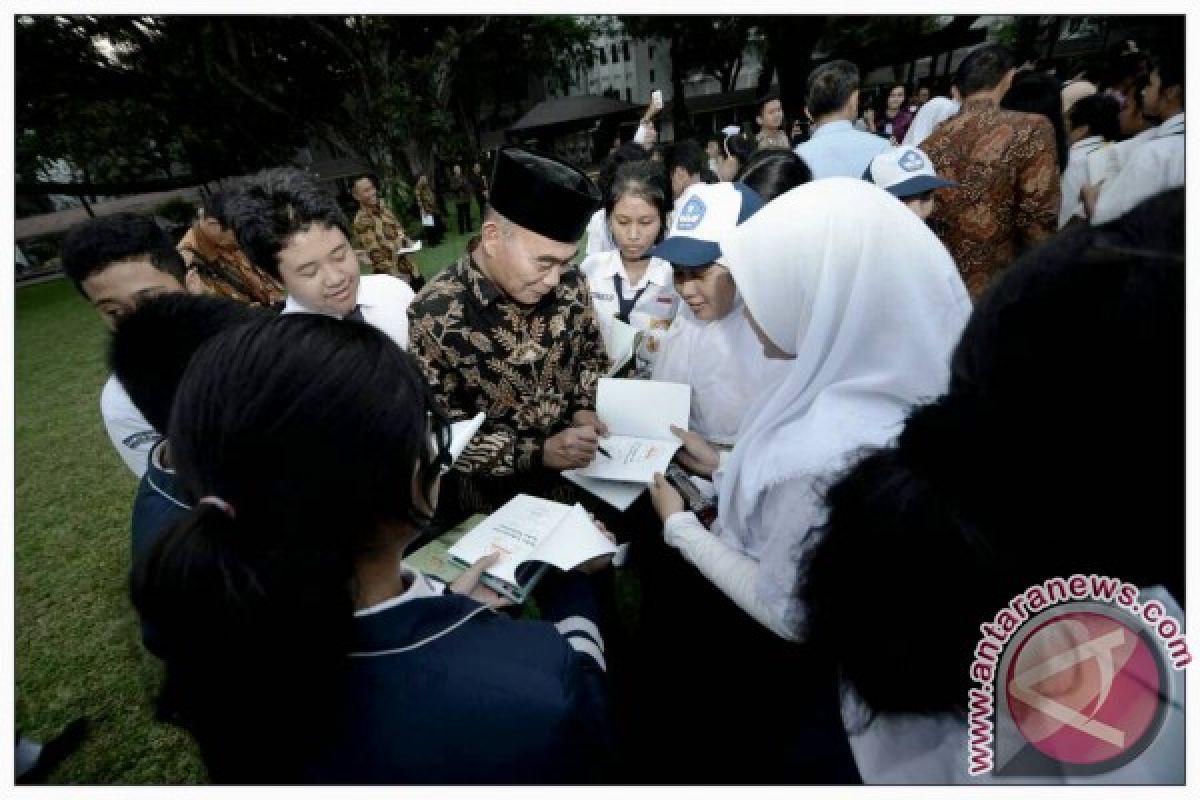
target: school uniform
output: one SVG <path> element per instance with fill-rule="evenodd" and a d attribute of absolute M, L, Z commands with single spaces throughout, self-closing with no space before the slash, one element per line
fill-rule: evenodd
<path fill-rule="evenodd" d="M 651 258 L 644 274 L 636 285 L 631 283 L 622 262 L 619 251 L 611 251 L 589 256 L 579 267 L 587 278 L 593 307 L 606 342 L 614 319 L 620 317 L 624 308 L 629 309 L 626 321 L 644 335 L 635 355 L 635 374 L 641 377 L 648 377 L 652 371 L 667 332 L 679 308 L 680 299 L 674 288 L 672 267 L 666 262 L 657 258 Z"/>
<path fill-rule="evenodd" d="M 414 297 L 413 289 L 402 280 L 386 274 L 360 276 L 357 298 L 357 310 L 361 315 L 363 321 L 386 334 L 403 349 L 408 349 L 408 308 Z M 306 307 L 293 296 L 289 294 L 282 313 L 322 313 Z"/>
<path fill-rule="evenodd" d="M 1085 216 L 1080 191 L 1083 185 L 1089 183 L 1088 158 L 1092 153 L 1106 144 L 1102 136 L 1089 136 L 1073 144 L 1069 151 L 1067 166 L 1061 177 L 1061 205 L 1058 226 L 1060 230 L 1075 216 Z"/>
<path fill-rule="evenodd" d="M 106 431 L 119 456 L 139 480 L 146 471 L 147 457 L 150 451 L 162 437 L 137 409 L 114 373 L 109 378 L 102 390 L 100 401 L 101 412 Z"/>
<path fill-rule="evenodd" d="M 1163 191 L 1183 186 L 1185 179 L 1185 113 L 1180 112 L 1164 122 L 1132 152 L 1116 177 L 1102 185 L 1092 217 L 1092 224 L 1103 224 L 1122 216 L 1143 201 Z"/>
<path fill-rule="evenodd" d="M 552 574 L 546 587 L 539 587 L 538 602 L 545 621 L 514 620 L 461 595 L 440 593 L 425 576 L 408 570 L 411 586 L 403 595 L 356 612 L 338 722 L 325 747 L 319 749 L 305 766 L 305 783 L 456 783 L 583 783 L 604 779 L 610 764 L 611 743 L 608 725 L 603 639 L 596 626 L 597 608 L 587 578 L 579 573 Z"/>

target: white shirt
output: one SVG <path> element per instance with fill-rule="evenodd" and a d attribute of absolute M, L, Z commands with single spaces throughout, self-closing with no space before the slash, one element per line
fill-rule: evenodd
<path fill-rule="evenodd" d="M 1182 112 L 1167 120 L 1155 129 L 1155 134 L 1147 138 L 1138 145 L 1115 178 L 1102 184 L 1092 217 L 1092 224 L 1103 224 L 1122 216 L 1144 200 L 1165 190 L 1183 186 L 1185 179 L 1185 154 L 1184 113 Z"/>
<path fill-rule="evenodd" d="M 616 246 L 611 237 L 611 233 L 607 221 L 605 208 L 600 208 L 592 216 L 587 227 L 587 237 L 586 252 L 587 256 L 616 250 Z"/>
<path fill-rule="evenodd" d="M 400 573 L 407 577 L 409 584 L 407 589 L 400 594 L 387 599 L 377 604 L 354 612 L 354 617 L 363 617 L 378 613 L 413 600 L 431 597 L 438 597 L 442 594 L 435 586 L 427 575 L 401 564 L 399 568 Z"/>
<path fill-rule="evenodd" d="M 623 297 L 630 301 L 641 292 L 629 316 L 629 324 L 644 334 L 636 355 L 635 373 L 647 378 L 652 370 L 662 346 L 663 341 L 679 307 L 680 299 L 674 288 L 671 265 L 659 258 L 651 258 L 644 274 L 636 285 L 631 285 L 619 252 L 614 250 L 589 256 L 581 263 L 580 268 L 588 280 L 594 310 L 605 341 L 609 340 L 609 330 L 620 309 L 617 297 L 614 276 L 621 275 Z"/>
<path fill-rule="evenodd" d="M 1089 136 L 1075 143 L 1069 150 L 1068 163 L 1061 178 L 1061 203 L 1058 227 L 1063 228 L 1072 217 L 1085 215 L 1080 197 L 1080 191 L 1083 185 L 1089 183 L 1088 155 L 1106 144 L 1101 136 Z"/>
<path fill-rule="evenodd" d="M 100 403 L 102 416 L 106 430 L 117 452 L 136 477 L 140 479 L 146 471 L 148 454 L 162 437 L 145 419 L 135 406 L 124 388 L 114 375 L 110 375 L 101 393 Z"/>
<path fill-rule="evenodd" d="M 356 300 L 365 322 L 386 334 L 403 349 L 407 349 L 408 339 L 408 321 L 407 310 L 414 296 L 414 292 L 408 284 L 393 276 L 381 274 L 361 276 Z M 307 308 L 289 294 L 282 313 L 321 313 Z"/>

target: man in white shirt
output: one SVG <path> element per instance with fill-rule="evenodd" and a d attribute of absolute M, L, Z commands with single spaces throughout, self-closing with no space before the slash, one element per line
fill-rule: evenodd
<path fill-rule="evenodd" d="M 1144 200 L 1165 190 L 1183 186 L 1185 179 L 1184 93 L 1184 62 L 1180 50 L 1170 50 L 1162 55 L 1152 71 L 1143 95 L 1143 107 L 1146 114 L 1165 120 L 1134 149 L 1116 177 L 1097 186 L 1087 185 L 1080 191 L 1092 225 L 1104 224 L 1123 215 Z"/>
<path fill-rule="evenodd" d="M 62 258 L 64 271 L 85 299 L 95 308 L 110 331 L 142 301 L 160 294 L 185 291 L 185 265 L 173 242 L 150 216 L 122 213 L 87 220 L 70 229 L 64 239 Z M 161 436 L 136 408 L 116 376 L 110 376 L 101 393 L 101 411 L 107 433 L 120 458 L 139 479 L 146 470 L 148 454 Z"/>
<path fill-rule="evenodd" d="M 368 323 L 390 336 L 401 348 L 408 348 L 407 309 L 415 294 L 406 282 L 386 274 L 360 276 L 359 263 L 350 240 L 350 226 L 333 198 L 307 174 L 295 168 L 268 169 L 253 177 L 235 199 L 230 216 L 240 245 L 254 264 L 280 281 L 288 295 L 283 313 L 313 313 Z"/>
<path fill-rule="evenodd" d="M 823 65 L 812 72 L 808 80 L 806 96 L 806 110 L 814 125 L 813 134 L 808 141 L 796 147 L 795 151 L 810 168 L 814 180 L 835 176 L 861 178 L 873 158 L 889 148 L 889 141 L 873 134 L 857 130 L 852 125 L 858 115 L 859 75 L 857 67 L 849 61 L 837 60 Z"/>

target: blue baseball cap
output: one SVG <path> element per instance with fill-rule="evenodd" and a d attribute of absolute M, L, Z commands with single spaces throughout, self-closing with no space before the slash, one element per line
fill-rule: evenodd
<path fill-rule="evenodd" d="M 923 151 L 911 146 L 898 146 L 876 156 L 870 163 L 863 178 L 886 190 L 901 199 L 924 193 L 930 190 L 949 187 L 958 187 L 957 183 L 940 177 L 936 174 L 931 160 Z"/>
<path fill-rule="evenodd" d="M 701 268 L 719 260 L 721 253 L 718 241 L 759 210 L 765 204 L 756 192 L 740 182 L 734 183 L 723 182 L 714 184 L 698 184 L 688 189 L 677 201 L 677 208 L 666 238 L 649 251 L 650 255 L 668 261 L 677 269 Z"/>

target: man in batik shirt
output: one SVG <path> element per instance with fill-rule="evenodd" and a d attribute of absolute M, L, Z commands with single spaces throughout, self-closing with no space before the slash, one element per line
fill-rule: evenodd
<path fill-rule="evenodd" d="M 194 294 L 214 294 L 255 305 L 270 306 L 281 303 L 284 298 L 283 288 L 278 281 L 253 265 L 239 247 L 227 217 L 226 206 L 231 193 L 219 190 L 210 196 L 192 226 L 176 246 L 187 268 L 185 283 L 188 291 Z"/>
<path fill-rule="evenodd" d="M 375 274 L 388 274 L 412 284 L 420 275 L 419 269 L 407 255 L 398 254 L 397 250 L 411 243 L 393 213 L 380 202 L 378 189 L 372 176 L 365 175 L 356 179 L 352 185 L 352 195 L 360 207 L 353 220 L 352 230 L 360 248 L 365 251 Z"/>
<path fill-rule="evenodd" d="M 434 279 L 410 306 L 410 348 L 443 406 L 455 422 L 485 412 L 486 420 L 442 484 L 439 513 L 453 519 L 467 513 L 493 510 L 519 492 L 571 500 L 571 486 L 560 478 L 559 471 L 588 465 L 595 456 L 599 436 L 608 432 L 594 412 L 597 381 L 610 367 L 583 275 L 571 263 L 588 221 L 601 202 L 597 188 L 582 172 L 564 162 L 514 147 L 499 151 L 478 246 Z"/>

